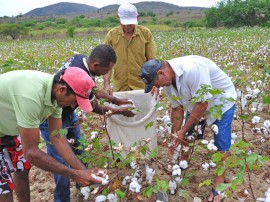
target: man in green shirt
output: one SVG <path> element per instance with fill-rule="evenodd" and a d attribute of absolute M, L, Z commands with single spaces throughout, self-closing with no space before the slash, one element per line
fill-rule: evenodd
<path fill-rule="evenodd" d="M 70 67 L 58 73 L 54 76 L 41 72 L 29 70 L 23 70 L 13 71 L 0 75 L 0 172 L 0 201 L 13 201 L 13 190 L 15 190 L 19 201 L 30 201 L 29 181 L 28 178 L 31 163 L 42 169 L 55 173 L 58 173 L 72 179 L 82 186 L 86 186 L 92 183 L 100 183 L 100 181 L 96 180 L 96 176 L 104 177 L 107 171 L 95 169 L 86 170 L 85 166 L 75 156 L 65 137 L 60 136 L 58 132 L 62 127 L 61 115 L 62 107 L 74 107 L 78 104 L 83 111 L 92 112 L 92 107 L 89 101 L 89 95 L 95 83 L 86 72 L 78 68 Z M 60 156 L 71 165 L 71 168 L 59 163 L 54 159 L 38 148 L 40 132 L 39 131 L 39 124 L 48 118 L 49 128 L 52 132 L 51 141 Z M 14 172 L 12 179 L 11 172 Z M 20 137 L 16 136 L 20 133 Z"/>
<path fill-rule="evenodd" d="M 117 56 L 117 60 L 112 73 L 112 69 L 108 74 L 105 75 L 104 84 L 105 88 L 109 94 L 112 94 L 112 90 L 110 84 L 110 79 L 113 74 L 113 91 L 117 92 L 120 91 L 126 91 L 133 90 L 144 89 L 145 85 L 142 80 L 138 76 L 140 72 L 142 64 L 144 64 L 147 60 L 156 58 L 156 49 L 153 37 L 151 31 L 147 28 L 143 26 L 138 25 L 138 14 L 137 10 L 135 6 L 131 4 L 124 4 L 119 7 L 118 11 L 118 15 L 120 22 L 120 26 L 116 27 L 109 31 L 105 38 L 105 43 L 111 46 L 115 51 Z"/>

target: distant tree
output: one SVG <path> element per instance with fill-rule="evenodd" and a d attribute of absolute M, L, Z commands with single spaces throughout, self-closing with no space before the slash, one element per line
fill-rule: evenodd
<path fill-rule="evenodd" d="M 75 37 L 74 36 L 75 31 L 75 27 L 71 26 L 67 28 L 67 36 L 71 38 Z"/>
<path fill-rule="evenodd" d="M 218 2 L 216 6 L 206 10 L 205 15 L 206 13 L 206 22 L 208 27 L 215 27 L 219 26 L 232 27 L 249 26 L 253 26 L 257 25 L 259 26 L 263 26 L 267 25 L 270 20 L 270 0 L 223 0 Z"/>
<path fill-rule="evenodd" d="M 24 36 L 28 34 L 28 30 L 25 26 L 18 24 L 0 24 L 0 35 L 5 36 L 9 36 L 14 40 L 16 39 L 20 36 Z"/>

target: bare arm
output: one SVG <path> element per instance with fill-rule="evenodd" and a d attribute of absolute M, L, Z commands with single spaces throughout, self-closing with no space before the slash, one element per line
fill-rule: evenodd
<path fill-rule="evenodd" d="M 136 114 L 131 111 L 129 107 L 128 107 L 114 108 L 108 106 L 100 105 L 96 99 L 94 99 L 91 103 L 91 104 L 93 108 L 93 112 L 95 112 L 95 113 L 103 115 L 110 110 L 112 115 L 117 114 L 121 114 L 128 117 L 132 117 L 136 115 Z"/>
<path fill-rule="evenodd" d="M 93 178 L 92 173 L 96 174 L 98 172 L 95 170 L 76 170 L 68 167 L 58 162 L 53 158 L 38 148 L 39 140 L 39 136 L 40 136 L 38 128 L 30 128 L 32 129 L 24 128 L 20 128 L 20 134 L 22 142 L 22 146 L 25 158 L 32 164 L 44 170 L 51 172 L 60 174 L 72 179 L 76 181 L 79 185 L 84 186 L 91 185 L 89 184 L 96 183 L 101 183 L 101 182 Z"/>
<path fill-rule="evenodd" d="M 72 168 L 76 169 L 81 170 L 85 169 L 85 167 L 81 162 L 75 155 L 73 151 L 67 141 L 66 137 L 62 137 L 59 135 L 53 135 L 55 136 L 50 136 L 50 139 L 55 148 L 57 152 Z M 58 130 L 62 128 L 62 120 L 57 118 L 49 117 L 48 119 L 49 129 L 51 134 L 54 130 Z"/>
<path fill-rule="evenodd" d="M 110 85 L 110 81 L 112 73 L 112 70 L 111 70 L 105 75 L 104 76 L 104 86 L 105 90 L 109 93 L 108 94 L 112 95 L 112 91 L 113 93 L 111 86 Z"/>
<path fill-rule="evenodd" d="M 184 137 L 186 133 L 187 132 L 193 128 L 199 121 L 201 117 L 202 117 L 208 106 L 208 102 L 197 102 L 194 108 L 190 114 L 189 118 L 188 119 L 184 125 L 178 133 L 179 138 L 180 137 Z"/>
<path fill-rule="evenodd" d="M 108 94 L 106 91 L 99 89 L 96 93 L 95 91 L 95 95 L 97 98 L 98 99 L 102 98 L 106 100 L 111 103 L 118 105 L 128 104 L 132 104 L 132 101 L 131 101 L 127 99 L 123 99 L 117 98 L 112 95 Z"/>
<path fill-rule="evenodd" d="M 172 128 L 172 132 L 175 133 L 181 129 L 184 118 L 184 110 L 182 106 L 180 106 L 176 108 L 172 108 L 171 115 L 171 119 L 173 124 Z"/>

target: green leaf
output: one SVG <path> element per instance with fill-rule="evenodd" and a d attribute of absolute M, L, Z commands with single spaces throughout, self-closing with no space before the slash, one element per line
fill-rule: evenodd
<path fill-rule="evenodd" d="M 188 191 L 186 190 L 180 189 L 182 190 L 179 190 L 178 194 L 179 196 L 184 198 L 187 199 L 188 199 L 190 195 Z"/>
<path fill-rule="evenodd" d="M 199 184 L 199 188 L 205 185 L 207 186 L 211 185 L 212 181 L 210 179 L 206 179 L 208 180 L 205 180 Z"/>
<path fill-rule="evenodd" d="M 232 186 L 232 183 L 225 183 L 227 184 L 223 183 L 219 183 L 221 184 L 218 184 L 216 190 L 221 192 L 227 189 L 231 186 Z"/>
<path fill-rule="evenodd" d="M 270 158 L 265 156 L 259 156 L 258 158 L 258 162 L 261 164 L 263 164 L 267 161 L 269 161 L 270 163 Z"/>
<path fill-rule="evenodd" d="M 240 148 L 241 149 L 245 149 L 251 146 L 251 144 L 246 142 L 242 140 L 238 142 L 236 146 Z"/>
<path fill-rule="evenodd" d="M 222 116 L 222 109 L 223 105 L 214 105 L 214 106 L 210 108 L 211 116 L 212 118 L 216 118 L 216 119 L 220 120 Z"/>
<path fill-rule="evenodd" d="M 218 167 L 216 170 L 217 175 L 220 176 L 225 172 L 225 168 L 223 167 Z"/>
<path fill-rule="evenodd" d="M 223 90 L 216 88 L 215 89 L 211 89 L 209 90 L 210 94 L 214 95 L 218 95 L 224 93 L 224 90 Z"/>
<path fill-rule="evenodd" d="M 270 102 L 270 96 L 268 95 L 263 95 L 262 97 L 263 99 L 262 100 L 263 104 L 268 104 L 269 106 Z"/>
<path fill-rule="evenodd" d="M 153 126 L 154 124 L 153 120 L 152 122 L 149 123 L 145 125 L 145 130 L 149 129 L 148 128 Z"/>
<path fill-rule="evenodd" d="M 256 161 L 258 157 L 259 156 L 255 153 L 251 153 L 251 154 L 247 156 L 246 160 L 248 164 L 254 164 Z"/>
<path fill-rule="evenodd" d="M 109 188 L 108 187 L 104 189 L 103 190 L 101 194 L 107 196 L 110 192 Z"/>
<path fill-rule="evenodd" d="M 151 152 L 150 157 L 151 159 L 156 158 L 156 157 L 158 154 L 159 148 L 157 147 Z"/>
<path fill-rule="evenodd" d="M 219 152 L 218 153 L 214 153 L 212 156 L 213 160 L 213 162 L 217 163 L 221 161 L 224 156 L 224 154 Z"/>
<path fill-rule="evenodd" d="M 177 96 L 173 95 L 171 96 L 172 100 L 177 101 L 179 101 L 183 99 Z"/>
<path fill-rule="evenodd" d="M 183 178 L 180 183 L 181 186 L 185 186 L 189 184 L 189 179 L 187 178 Z"/>
<path fill-rule="evenodd" d="M 153 188 L 150 186 L 149 186 L 143 191 L 143 195 L 149 198 L 152 196 L 153 192 Z"/>
<path fill-rule="evenodd" d="M 115 192 L 118 197 L 122 199 L 126 197 L 126 193 L 121 191 L 120 189 L 117 189 Z"/>

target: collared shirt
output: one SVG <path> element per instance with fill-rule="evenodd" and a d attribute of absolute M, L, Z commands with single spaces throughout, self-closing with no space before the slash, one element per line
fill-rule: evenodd
<path fill-rule="evenodd" d="M 192 104 L 191 99 L 198 96 L 197 92 L 201 87 L 202 84 L 209 85 L 211 89 L 219 89 L 224 91 L 224 93 L 216 95 L 212 95 L 209 93 L 204 94 L 203 99 L 196 102 L 208 100 L 208 107 L 206 111 L 207 121 L 208 124 L 212 124 L 216 119 L 212 118 L 209 110 L 215 105 L 223 104 L 222 113 L 226 112 L 229 108 L 230 109 L 236 102 L 222 101 L 221 98 L 232 98 L 236 100 L 237 96 L 234 85 L 231 80 L 215 63 L 208 59 L 203 57 L 194 55 L 190 55 L 173 59 L 168 61 L 173 70 L 175 74 L 176 86 L 177 89 L 172 85 L 164 87 L 165 92 L 169 99 L 173 109 L 181 105 L 186 107 L 189 112 L 192 112 L 195 104 Z"/>
<path fill-rule="evenodd" d="M 105 44 L 111 45 L 115 51 L 117 56 L 117 61 L 113 68 L 113 75 L 112 79 L 113 85 L 113 91 L 117 92 L 122 91 L 144 89 L 145 85 L 143 81 L 138 76 L 140 72 L 142 66 L 147 60 L 156 58 L 156 49 L 153 37 L 150 30 L 143 26 L 136 25 L 133 35 L 131 40 L 128 40 L 125 35 L 121 26 L 114 28 L 108 32 L 105 38 Z"/>
<path fill-rule="evenodd" d="M 57 118 L 61 118 L 62 109 L 58 106 L 56 101 L 52 99 L 51 95 L 53 82 L 53 75 L 48 74 L 36 71 L 28 70 L 19 70 L 6 73 L 0 75 L 0 137 L 6 135 L 15 136 L 19 134 L 19 127 L 30 128 L 39 128 L 40 123 L 50 116 Z"/>

